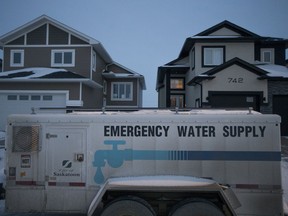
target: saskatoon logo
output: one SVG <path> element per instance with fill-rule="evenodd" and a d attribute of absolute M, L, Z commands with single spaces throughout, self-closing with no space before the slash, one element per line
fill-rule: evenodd
<path fill-rule="evenodd" d="M 72 162 L 69 160 L 63 160 L 62 163 L 62 167 L 65 168 L 71 168 L 72 166 Z"/>

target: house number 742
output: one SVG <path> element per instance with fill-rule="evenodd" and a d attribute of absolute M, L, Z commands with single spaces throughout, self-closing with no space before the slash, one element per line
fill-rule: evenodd
<path fill-rule="evenodd" d="M 243 83 L 244 81 L 244 79 L 242 78 L 228 78 L 228 83 Z"/>

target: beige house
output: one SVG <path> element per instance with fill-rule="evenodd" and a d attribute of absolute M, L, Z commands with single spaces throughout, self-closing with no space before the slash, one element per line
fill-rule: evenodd
<path fill-rule="evenodd" d="M 129 69 L 114 61 L 113 60 L 100 42 L 45 15 L 43 15 L 20 27 L 0 37 L 0 47 L 3 51 L 2 72 L 0 74 L 0 105 L 2 103 L 0 119 L 0 128 L 3 127 L 7 115 L 13 113 L 30 112 L 31 108 L 40 108 L 47 107 L 51 109 L 59 108 L 64 109 L 68 108 L 87 109 L 101 109 L 104 105 L 107 109 L 111 108 L 116 109 L 136 109 L 142 107 L 142 92 L 146 89 L 144 76 Z"/>
<path fill-rule="evenodd" d="M 253 107 L 254 110 L 266 113 L 276 113 L 282 115 L 282 134 L 288 134 L 288 116 L 287 112 L 288 104 L 288 69 L 285 65 L 285 51 L 288 47 L 288 39 L 260 36 L 228 21 L 224 21 L 194 36 L 187 38 L 185 41 L 178 58 L 158 68 L 156 89 L 158 92 L 158 106 L 162 108 L 167 107 L 192 108 L 244 108 Z"/>

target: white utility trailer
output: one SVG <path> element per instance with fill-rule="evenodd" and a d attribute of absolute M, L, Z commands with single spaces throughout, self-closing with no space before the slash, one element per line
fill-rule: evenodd
<path fill-rule="evenodd" d="M 6 212 L 56 212 L 108 216 L 114 215 L 165 216 L 185 216 L 202 215 L 206 216 L 241 215 L 283 215 L 282 202 L 281 172 L 280 117 L 276 115 L 265 115 L 251 111 L 197 110 L 178 112 L 167 110 L 142 110 L 131 112 L 81 112 L 66 114 L 47 114 L 13 115 L 8 118 L 6 141 Z"/>

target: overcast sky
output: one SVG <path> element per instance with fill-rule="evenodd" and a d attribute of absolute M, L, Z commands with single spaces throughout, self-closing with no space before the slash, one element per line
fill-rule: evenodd
<path fill-rule="evenodd" d="M 0 36 L 44 14 L 49 16 L 101 42 L 113 60 L 145 76 L 147 89 L 144 93 L 144 107 L 157 107 L 157 92 L 155 91 L 157 72 L 158 67 L 167 63 L 177 58 L 186 38 L 194 35 L 225 20 L 227 20 L 259 35 L 284 38 L 288 39 L 288 0 L 1 0 L 0 13 Z"/>

